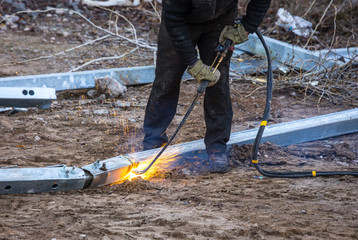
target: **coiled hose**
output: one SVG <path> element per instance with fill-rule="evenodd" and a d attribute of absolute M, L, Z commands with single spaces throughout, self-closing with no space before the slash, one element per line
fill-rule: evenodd
<path fill-rule="evenodd" d="M 261 168 L 258 161 L 258 151 L 261 139 L 266 125 L 268 120 L 271 106 L 272 95 L 273 85 L 273 79 L 272 66 L 270 54 L 268 48 L 262 35 L 259 30 L 256 30 L 256 34 L 260 40 L 265 50 L 267 57 L 268 70 L 267 75 L 267 87 L 266 102 L 263 117 L 257 134 L 253 144 L 252 157 L 252 162 L 254 166 L 260 174 L 267 177 L 278 178 L 296 178 L 311 177 L 324 176 L 345 175 L 349 175 L 358 176 L 358 172 L 350 171 L 288 171 L 284 172 L 272 171 L 266 170 Z"/>

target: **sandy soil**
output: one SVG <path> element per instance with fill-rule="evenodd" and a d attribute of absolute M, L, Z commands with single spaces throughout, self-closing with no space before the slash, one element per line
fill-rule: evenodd
<path fill-rule="evenodd" d="M 216 239 L 356 239 L 358 235 L 357 224 L 358 212 L 356 208 L 358 195 L 356 190 L 357 178 L 349 176 L 329 178 L 303 179 L 276 179 L 260 178 L 250 165 L 246 146 L 233 148 L 232 154 L 233 168 L 230 173 L 221 175 L 215 174 L 196 176 L 189 176 L 174 172 L 168 178 L 147 180 L 138 179 L 118 185 L 94 189 L 61 193 L 50 193 L 27 195 L 1 195 L 0 227 L 2 239 Z M 261 152 L 265 159 L 263 166 L 267 168 L 298 170 L 315 168 L 336 169 L 357 169 L 358 159 L 357 134 L 324 141 L 304 144 L 299 147 L 301 154 L 303 149 L 318 149 L 322 151 L 310 151 L 311 157 L 297 157 L 297 151 L 291 147 L 281 148 L 271 144 L 264 145 Z M 345 142 L 355 143 L 351 146 L 345 145 L 349 152 L 354 152 L 355 156 L 353 159 L 339 150 Z M 324 149 L 328 149 L 334 158 L 329 158 Z"/>
<path fill-rule="evenodd" d="M 226 174 L 186 175 L 179 170 L 173 172 L 165 178 L 154 178 L 149 181 L 140 179 L 118 185 L 86 190 L 56 193 L 0 195 L 0 239 L 219 239 L 358 239 L 357 179 L 349 176 L 342 177 L 307 179 L 275 179 L 261 178 L 250 164 L 249 146 L 233 147 L 231 154 L 232 171 Z M 150 92 L 150 85 L 131 87 L 120 100 L 132 104 L 127 109 L 117 108 L 109 104 L 86 98 L 86 90 L 59 92 L 57 101 L 47 110 L 31 109 L 27 112 L 14 114 L 0 113 L 0 166 L 17 165 L 21 167 L 33 167 L 63 164 L 81 166 L 99 160 L 141 149 L 142 127 L 145 106 Z M 260 153 L 265 168 L 284 170 L 320 169 L 325 170 L 358 170 L 358 134 L 282 148 L 268 143 L 261 148 Z M 0 77 L 66 71 L 82 62 L 74 56 L 47 61 L 48 63 L 34 61 L 26 64 L 8 66 L 4 64 L 38 56 L 37 49 L 49 49 L 41 53 L 52 53 L 72 46 L 74 39 L 59 38 L 51 44 L 51 30 L 39 33 L 7 31 L 0 33 L 0 52 Z M 302 93 L 294 89 L 274 92 L 270 124 L 283 122 L 350 109 L 352 106 L 336 105 L 323 101 L 318 106 L 316 97 L 305 98 Z M 233 132 L 255 128 L 260 120 L 265 99 L 262 90 L 255 91 L 261 84 L 233 79 L 231 93 L 234 112 Z M 203 138 L 205 129 L 203 120 L 202 101 L 202 99 L 177 137 L 179 143 Z M 183 83 L 176 117 L 168 130 L 169 136 L 173 132 L 193 99 L 197 84 L 189 81 Z M 137 54 L 122 61 L 114 61 L 105 66 L 100 64 L 88 69 L 149 64 L 153 56 Z M 111 52 L 111 44 L 87 52 L 91 54 Z M 141 57 L 146 58 L 141 62 L 136 61 Z"/>

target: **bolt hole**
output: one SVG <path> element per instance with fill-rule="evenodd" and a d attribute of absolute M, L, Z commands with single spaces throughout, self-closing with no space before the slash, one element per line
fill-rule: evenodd
<path fill-rule="evenodd" d="M 35 93 L 33 90 L 30 90 L 29 93 L 29 95 L 33 96 Z"/>
<path fill-rule="evenodd" d="M 52 189 L 57 189 L 58 188 L 58 184 L 56 183 L 55 182 L 52 186 Z"/>
<path fill-rule="evenodd" d="M 11 186 L 9 185 L 7 186 L 5 186 L 5 190 L 10 190 L 11 188 Z"/>
<path fill-rule="evenodd" d="M 22 91 L 23 95 L 27 95 L 28 93 L 28 91 L 26 90 L 24 90 Z"/>

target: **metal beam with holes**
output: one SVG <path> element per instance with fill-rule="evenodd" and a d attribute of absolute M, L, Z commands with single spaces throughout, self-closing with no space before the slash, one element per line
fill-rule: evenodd
<path fill-rule="evenodd" d="M 0 168 L 0 194 L 19 193 L 32 193 L 56 191 L 76 190 L 85 188 L 87 183 L 91 181 L 92 176 L 88 174 L 82 169 L 77 167 L 65 167 L 60 166 L 60 167 L 29 168 Z"/>
<path fill-rule="evenodd" d="M 0 106 L 9 107 L 36 107 L 40 108 L 45 109 L 49 108 L 54 100 L 56 100 L 56 92 L 54 88 L 27 87 L 0 87 Z"/>
<path fill-rule="evenodd" d="M 71 190 L 96 187 L 111 184 L 120 181 L 130 172 L 133 167 L 144 165 L 155 157 L 159 149 L 133 153 L 93 163 L 80 168 L 61 167 L 55 168 L 0 168 L 0 194 L 13 193 L 28 193 Z M 267 126 L 261 142 L 269 141 L 282 146 L 318 140 L 336 136 L 358 132 L 358 108 L 349 110 L 315 117 L 305 119 Z M 161 165 L 159 169 L 172 169 L 178 167 L 185 167 L 190 168 L 191 166 L 206 168 L 202 165 L 207 157 L 203 139 L 191 142 L 169 146 L 165 153 L 169 155 L 176 155 L 175 161 Z M 252 143 L 255 138 L 257 133 L 257 128 L 232 134 L 229 143 L 229 147 L 235 144 L 239 145 Z"/>

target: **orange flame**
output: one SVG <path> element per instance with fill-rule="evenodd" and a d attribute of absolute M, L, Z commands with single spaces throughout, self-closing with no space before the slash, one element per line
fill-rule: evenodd
<path fill-rule="evenodd" d="M 159 178 L 163 177 L 161 173 L 163 172 L 163 170 L 167 168 L 173 164 L 178 158 L 179 153 L 182 152 L 179 150 L 183 147 L 176 146 L 172 146 L 174 147 L 169 148 L 165 151 L 162 154 L 156 161 L 152 167 L 145 173 L 140 175 L 135 174 L 133 170 L 139 170 L 139 171 L 145 168 L 156 156 L 160 150 L 160 149 L 154 154 L 146 159 L 146 160 L 140 162 L 138 166 L 133 168 L 130 173 L 128 173 L 124 180 L 128 180 L 130 181 L 138 177 L 142 177 L 144 179 L 148 180 L 154 177 L 158 177 Z"/>

